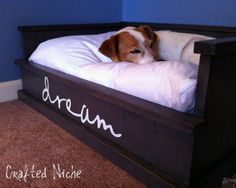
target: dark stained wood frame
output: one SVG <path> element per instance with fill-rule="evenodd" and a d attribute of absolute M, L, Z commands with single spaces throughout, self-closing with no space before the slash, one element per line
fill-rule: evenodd
<path fill-rule="evenodd" d="M 150 187 L 209 187 L 220 183 L 221 179 L 235 162 L 236 136 L 236 75 L 236 28 L 226 27 L 203 26 L 149 23 L 155 30 L 167 29 L 181 32 L 194 33 L 218 37 L 214 40 L 195 42 L 194 52 L 201 54 L 195 100 L 195 106 L 193 114 L 184 113 L 128 95 L 70 75 L 33 63 L 29 64 L 27 60 L 39 43 L 48 39 L 68 35 L 93 34 L 116 30 L 128 25 L 136 26 L 147 23 L 122 23 L 66 25 L 42 26 L 27 26 L 19 27 L 23 38 L 24 59 L 16 60 L 22 69 L 23 90 L 19 92 L 19 99 L 25 102 L 52 120 L 78 138 L 139 179 Z M 82 125 L 80 119 L 73 117 L 67 111 L 64 103 L 59 111 L 57 104 L 42 101 L 42 92 L 45 87 L 44 82 L 45 75 L 50 80 L 50 92 L 53 99 L 57 95 L 71 99 L 73 111 L 79 112 L 83 103 L 87 105 L 92 116 L 98 114 L 114 126 L 115 130 L 122 133 L 122 138 L 114 138 L 108 132 L 88 124 Z M 219 180 L 215 181 L 217 176 Z"/>

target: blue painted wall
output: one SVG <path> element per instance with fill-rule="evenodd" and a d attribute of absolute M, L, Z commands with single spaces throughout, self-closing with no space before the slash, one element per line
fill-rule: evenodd
<path fill-rule="evenodd" d="M 169 23 L 194 24 L 207 25 L 230 26 L 236 26 L 236 0 L 123 0 L 123 21 L 137 21 L 146 22 Z"/>
<path fill-rule="evenodd" d="M 14 59 L 23 57 L 22 52 L 20 33 L 16 30 L 18 25 L 27 25 L 60 24 L 87 23 L 116 22 L 122 21 L 122 0 L 1 0 L 0 3 L 0 82 L 1 82 L 19 79 L 21 75 L 18 66 L 14 64 Z"/>

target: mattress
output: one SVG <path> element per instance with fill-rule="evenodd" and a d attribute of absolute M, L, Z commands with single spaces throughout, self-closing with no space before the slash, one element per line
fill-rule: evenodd
<path fill-rule="evenodd" d="M 109 38 L 115 32 L 110 32 L 106 33 L 93 35 L 79 35 L 62 37 L 49 40 L 41 43 L 29 58 L 29 62 L 43 65 L 63 72 L 104 86 L 110 88 L 138 97 L 151 102 L 155 103 L 184 112 L 190 112 L 194 105 L 195 90 L 197 81 L 198 65 L 192 63 L 188 63 L 177 60 L 172 60 L 158 61 L 140 65 L 124 62 L 115 63 L 109 58 L 100 53 L 98 49 L 103 41 Z"/>

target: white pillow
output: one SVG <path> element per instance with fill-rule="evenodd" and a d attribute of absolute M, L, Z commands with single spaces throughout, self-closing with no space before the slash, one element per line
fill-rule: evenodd
<path fill-rule="evenodd" d="M 199 64 L 200 54 L 195 54 L 193 50 L 194 50 L 194 42 L 204 40 L 209 40 L 214 39 L 214 38 L 201 35 L 184 33 L 175 32 L 171 31 L 167 31 L 163 30 L 164 31 L 156 31 L 156 33 L 159 37 L 160 42 L 159 45 L 159 50 L 160 58 L 166 60 L 173 60 L 180 61 L 184 63 L 188 63 Z"/>
<path fill-rule="evenodd" d="M 30 60 L 34 62 L 75 76 L 97 83 L 101 85 L 127 93 L 147 100 L 156 103 L 181 111 L 188 111 L 193 107 L 194 101 L 194 96 L 197 77 L 197 66 L 192 64 L 186 64 L 176 61 L 168 61 L 154 62 L 141 65 L 126 62 L 120 63 L 114 63 L 108 58 L 99 53 L 98 48 L 103 40 L 111 35 L 113 33 L 107 33 L 107 34 L 80 36 L 70 36 L 49 40 L 39 45 L 39 46 L 31 56 Z"/>
<path fill-rule="evenodd" d="M 47 66 L 58 70 L 58 65 L 67 64 L 68 66 L 76 64 L 98 63 L 101 62 L 109 62 L 113 61 L 110 58 L 103 55 L 98 50 L 103 41 L 107 39 L 116 32 L 109 32 L 105 33 L 92 35 L 79 35 L 69 36 L 51 39 L 41 43 L 32 54 L 29 59 L 30 61 L 37 62 L 43 62 Z M 68 73 L 72 74 L 71 69 L 63 66 L 59 68 L 64 68 L 68 69 Z"/>
<path fill-rule="evenodd" d="M 121 63 L 112 63 L 111 59 L 105 56 L 98 51 L 98 49 L 102 42 L 115 33 L 113 32 L 96 35 L 86 35 L 62 37 L 46 41 L 40 44 L 31 56 L 29 60 L 66 73 L 97 83 L 101 85 L 127 93 L 147 100 L 156 103 L 181 111 L 188 111 L 193 107 L 195 88 L 197 81 L 197 66 L 192 64 L 185 64 L 179 61 L 166 61 L 156 62 L 140 65 L 125 62 Z M 165 54 L 169 57 L 169 56 L 177 58 L 179 54 L 184 54 L 189 51 L 183 50 L 184 45 L 177 44 L 181 50 L 177 53 Z M 186 43 L 191 40 L 186 39 Z M 167 45 L 168 49 L 172 46 Z M 165 42 L 169 42 L 168 38 Z M 160 44 L 164 44 L 162 40 Z M 162 50 L 164 49 L 162 45 Z"/>

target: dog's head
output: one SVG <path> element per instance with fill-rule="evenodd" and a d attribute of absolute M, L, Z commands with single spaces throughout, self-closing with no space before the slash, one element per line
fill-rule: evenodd
<path fill-rule="evenodd" d="M 119 31 L 118 32 L 118 33 L 102 43 L 101 47 L 99 49 L 100 52 L 105 55 L 111 58 L 114 62 L 125 61 L 141 64 L 151 62 L 158 58 L 158 38 L 157 36 L 149 26 L 144 25 L 137 28 L 131 27 L 127 27 Z"/>

